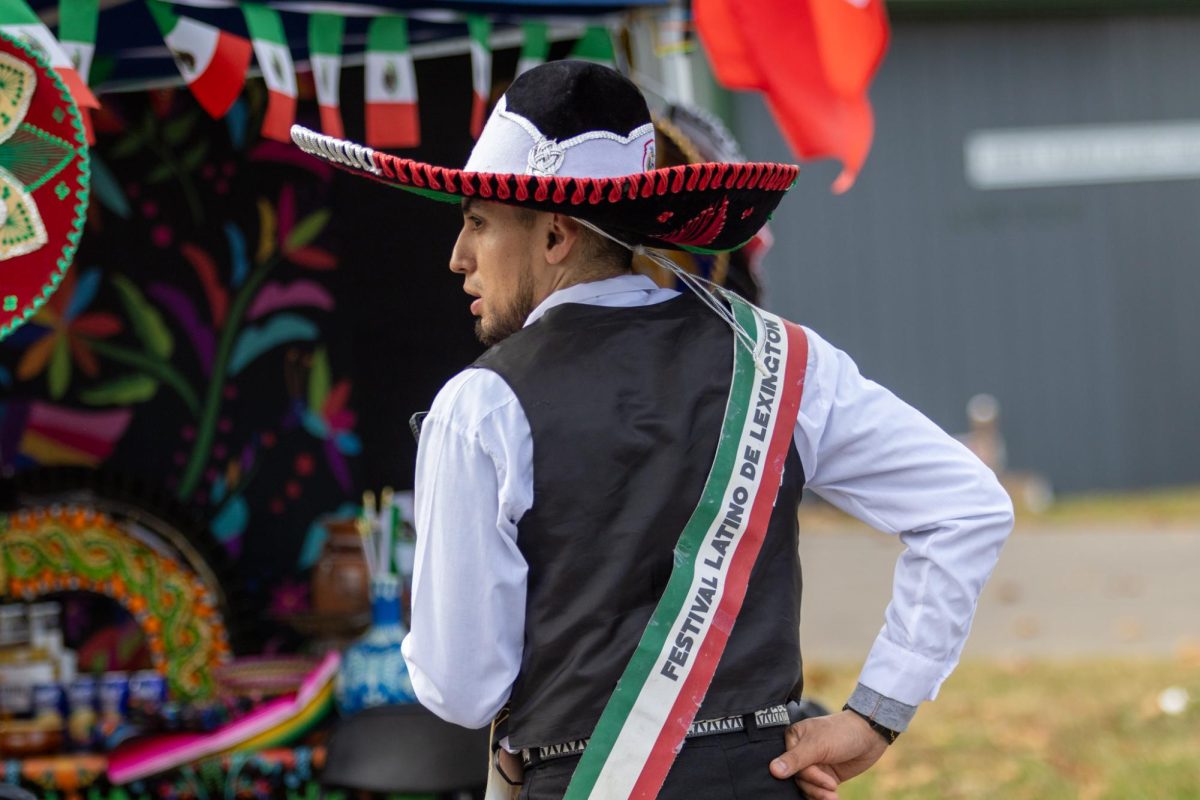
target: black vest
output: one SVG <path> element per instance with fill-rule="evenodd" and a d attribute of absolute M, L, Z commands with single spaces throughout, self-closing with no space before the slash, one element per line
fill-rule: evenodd
<path fill-rule="evenodd" d="M 520 672 L 510 697 L 509 743 L 520 748 L 589 737 L 670 578 L 675 544 L 695 508 L 713 462 L 731 382 L 733 338 L 729 327 L 688 292 L 665 303 L 632 308 L 611 308 L 574 304 L 553 307 L 539 320 L 490 349 L 475 364 L 498 373 L 514 391 L 530 423 L 533 445 L 534 504 L 518 523 L 518 545 L 529 566 L 524 647 Z M 793 445 L 790 450 L 777 503 L 742 608 L 697 720 L 748 712 L 799 696 L 801 677 L 798 635 L 801 581 L 795 513 L 803 485 L 803 470 Z"/>

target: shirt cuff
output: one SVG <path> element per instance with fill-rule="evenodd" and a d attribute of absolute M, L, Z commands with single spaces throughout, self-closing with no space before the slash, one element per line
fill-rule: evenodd
<path fill-rule="evenodd" d="M 869 653 L 858 681 L 881 695 L 914 707 L 923 701 L 935 699 L 938 688 L 953 667 L 954 661 L 948 664 L 934 660 L 896 644 L 887 637 L 885 631 L 878 636 Z"/>
<path fill-rule="evenodd" d="M 906 704 L 885 696 L 859 683 L 846 703 L 850 708 L 891 731 L 902 732 L 906 730 L 917 710 L 916 706 Z"/>

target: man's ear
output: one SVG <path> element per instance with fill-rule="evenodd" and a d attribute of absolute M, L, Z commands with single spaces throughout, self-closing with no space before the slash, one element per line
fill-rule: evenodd
<path fill-rule="evenodd" d="M 581 232 L 582 228 L 577 221 L 564 214 L 555 213 L 550 216 L 546 230 L 545 257 L 548 264 L 559 265 L 565 262 L 581 245 Z"/>

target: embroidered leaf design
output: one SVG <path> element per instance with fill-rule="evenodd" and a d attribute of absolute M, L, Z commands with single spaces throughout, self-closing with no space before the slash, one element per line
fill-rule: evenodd
<path fill-rule="evenodd" d="M 124 406 L 147 401 L 154 397 L 159 387 L 159 381 L 147 375 L 137 374 L 130 374 L 113 379 L 102 384 L 88 389 L 80 393 L 81 400 L 86 404 L 95 406 L 106 405 Z"/>
<path fill-rule="evenodd" d="M 256 263 L 262 265 L 275 253 L 275 237 L 276 219 L 274 210 L 266 199 L 260 197 L 257 204 L 260 222 L 259 244 L 256 256 Z"/>
<path fill-rule="evenodd" d="M 149 352 L 165 360 L 170 356 L 173 350 L 174 340 L 159 311 L 148 302 L 138 287 L 125 275 L 115 275 L 112 280 L 114 286 L 130 320 L 135 333 Z"/>
<path fill-rule="evenodd" d="M 296 265 L 313 270 L 330 270 L 337 267 L 337 259 L 331 252 L 312 246 L 292 250 L 288 255 L 288 259 Z"/>
<path fill-rule="evenodd" d="M 230 281 L 233 288 L 240 287 L 249 273 L 249 264 L 247 256 L 245 238 L 239 228 L 233 222 L 225 223 L 224 230 L 227 239 L 232 267 L 232 272 Z"/>
<path fill-rule="evenodd" d="M 289 284 L 278 282 L 270 282 L 264 285 L 252 301 L 248 314 L 248 319 L 253 321 L 278 310 L 295 307 L 308 306 L 328 311 L 333 308 L 334 302 L 328 291 L 312 281 L 300 279 Z"/>
<path fill-rule="evenodd" d="M 151 185 L 161 183 L 169 179 L 173 173 L 173 168 L 171 163 L 167 162 L 161 162 L 147 175 L 146 182 Z"/>
<path fill-rule="evenodd" d="M 132 213 L 131 207 L 122 187 L 105 162 L 100 159 L 93 150 L 91 154 L 91 165 L 92 188 L 98 201 L 104 207 L 122 219 L 128 219 Z"/>
<path fill-rule="evenodd" d="M 209 149 L 209 140 L 204 139 L 184 154 L 181 161 L 185 169 L 189 171 L 193 171 L 203 163 Z"/>
<path fill-rule="evenodd" d="M 228 300 L 228 293 L 219 281 L 216 264 L 207 251 L 192 243 L 185 243 L 180 248 L 182 253 L 192 266 L 200 280 L 205 292 L 209 305 L 214 327 L 218 329 L 222 326 L 226 315 Z"/>
<path fill-rule="evenodd" d="M 308 380 L 308 408 L 315 413 L 320 413 L 322 409 L 329 392 L 330 382 L 330 370 L 327 352 L 324 347 L 319 347 L 313 357 L 313 361 Z"/>
<path fill-rule="evenodd" d="M 133 155 L 142 151 L 146 140 L 146 135 L 144 130 L 135 130 L 120 139 L 113 147 L 108 150 L 108 154 L 113 158 L 119 160 Z"/>
<path fill-rule="evenodd" d="M 286 253 L 306 246 L 315 240 L 328 223 L 332 213 L 327 209 L 322 209 L 309 215 L 296 224 L 286 239 L 284 247 Z"/>
<path fill-rule="evenodd" d="M 241 535 L 245 529 L 249 519 L 249 508 L 243 496 L 239 494 L 230 498 L 210 524 L 210 529 L 213 534 L 220 542 L 224 543 Z"/>
<path fill-rule="evenodd" d="M 200 314 L 188 295 L 176 287 L 163 283 L 154 283 L 147 288 L 147 292 L 184 331 L 192 345 L 200 362 L 204 375 L 210 375 L 216 347 L 214 332 L 201 318 Z"/>
<path fill-rule="evenodd" d="M 306 319 L 294 314 L 283 313 L 272 318 L 262 326 L 248 326 L 239 336 L 235 343 L 230 360 L 229 373 L 231 377 L 236 375 L 244 368 L 258 357 L 276 346 L 296 341 L 314 341 L 317 337 L 318 331 L 316 325 Z"/>
<path fill-rule="evenodd" d="M 65 392 L 70 379 L 70 360 L 68 340 L 66 336 L 56 338 L 53 354 L 51 355 L 48 373 L 48 382 L 51 395 L 54 399 L 61 399 Z"/>
<path fill-rule="evenodd" d="M 178 145 L 183 142 L 191 131 L 198 118 L 198 112 L 193 111 L 191 113 L 169 122 L 163 127 L 163 136 L 166 142 L 172 145 Z"/>

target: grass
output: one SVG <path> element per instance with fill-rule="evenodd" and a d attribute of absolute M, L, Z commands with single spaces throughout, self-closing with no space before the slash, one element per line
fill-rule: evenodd
<path fill-rule="evenodd" d="M 939 700 L 923 705 L 911 727 L 874 768 L 841 788 L 842 800 L 1151 800 L 1194 800 L 1200 797 L 1200 653 L 1184 653 L 1173 659 L 1036 663 L 967 662 L 944 685 Z M 857 679 L 857 667 L 806 666 L 806 693 L 839 706 Z M 1158 706 L 1158 694 L 1171 685 L 1186 689 L 1192 701 L 1180 715 L 1167 715 Z"/>
<path fill-rule="evenodd" d="M 1155 527 L 1187 526 L 1195 529 L 1200 523 L 1200 486 L 1179 487 L 1114 493 L 1090 493 L 1064 497 L 1042 514 L 1030 515 L 1028 521 L 1049 525 L 1118 525 L 1132 523 Z"/>

